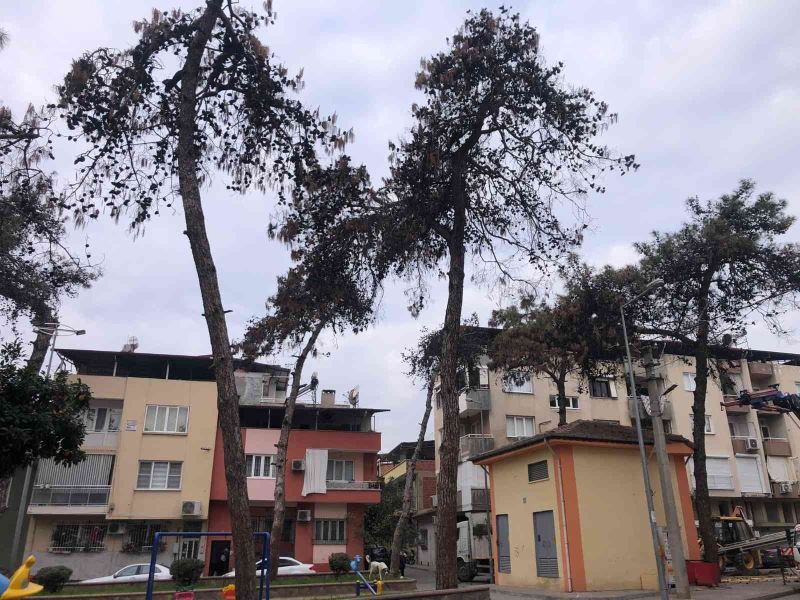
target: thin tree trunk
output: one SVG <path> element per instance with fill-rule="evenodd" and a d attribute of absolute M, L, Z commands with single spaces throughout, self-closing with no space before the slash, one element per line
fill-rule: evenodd
<path fill-rule="evenodd" d="M 565 376 L 559 375 L 556 381 L 558 399 L 557 397 L 559 419 L 558 424 L 559 427 L 567 424 L 566 399 L 566 395 Z"/>
<path fill-rule="evenodd" d="M 416 464 L 422 448 L 432 407 L 432 399 L 435 382 L 435 376 L 431 375 L 427 389 L 425 411 L 421 423 L 417 443 L 411 458 L 408 462 L 401 513 L 394 531 L 391 550 L 391 558 L 390 573 L 395 577 L 399 574 L 401 546 L 411 516 L 412 500 L 416 470 Z"/>
<path fill-rule="evenodd" d="M 279 543 L 281 539 L 285 515 L 286 504 L 285 499 L 285 470 L 290 430 L 296 403 L 300 388 L 303 369 L 308 356 L 313 349 L 325 323 L 321 322 L 314 330 L 298 356 L 292 376 L 292 383 L 289 395 L 285 404 L 285 411 L 278 443 L 277 442 L 276 469 L 276 477 L 274 497 L 275 501 L 271 534 L 272 543 L 270 549 L 270 578 L 273 579 L 277 576 L 279 563 Z"/>
<path fill-rule="evenodd" d="M 234 366 L 217 274 L 206 230 L 198 177 L 198 150 L 196 146 L 196 96 L 200 69 L 205 48 L 213 30 L 223 0 L 208 0 L 204 12 L 196 22 L 196 29 L 183 66 L 181 80 L 181 99 L 178 117 L 179 131 L 177 152 L 179 188 L 185 214 L 186 230 L 195 264 L 212 351 L 217 386 L 219 419 L 224 451 L 224 461 L 234 552 L 236 559 L 235 580 L 237 599 L 252 600 L 256 597 L 255 557 L 239 417 L 239 400 L 235 385 Z"/>
<path fill-rule="evenodd" d="M 466 211 L 462 177 L 455 175 L 456 183 L 459 189 L 454 190 L 454 217 L 452 230 L 448 242 L 450 258 L 448 277 L 448 299 L 443 329 L 442 355 L 440 363 L 441 401 L 443 424 L 439 455 L 439 474 L 437 481 L 436 570 L 436 589 L 449 589 L 457 587 L 457 478 L 459 447 L 458 442 L 459 427 L 457 385 L 458 350 L 460 337 L 463 296 L 465 254 L 464 237 Z"/>
<path fill-rule="evenodd" d="M 695 352 L 696 388 L 694 392 L 693 413 L 693 436 L 694 446 L 693 457 L 695 484 L 695 504 L 697 512 L 699 527 L 699 532 L 702 542 L 706 561 L 717 563 L 718 558 L 717 543 L 713 527 L 711 506 L 707 478 L 705 431 L 705 403 L 708 380 L 708 366 L 707 325 L 701 325 Z"/>
<path fill-rule="evenodd" d="M 40 329 L 33 342 L 32 350 L 27 363 L 27 368 L 34 370 L 35 373 L 40 373 L 46 357 L 48 349 L 52 339 L 50 335 Z M 33 322 L 42 326 L 46 323 L 56 321 L 57 317 L 50 307 L 46 306 L 38 310 L 34 316 Z"/>

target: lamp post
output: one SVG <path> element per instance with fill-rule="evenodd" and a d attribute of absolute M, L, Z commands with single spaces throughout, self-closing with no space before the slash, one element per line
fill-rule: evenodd
<path fill-rule="evenodd" d="M 13 565 L 20 560 L 16 556 L 20 546 L 25 517 L 28 505 L 34 470 L 34 466 L 28 465 L 25 470 L 25 475 L 16 518 L 14 534 L 12 539 L 10 556 Z M 76 329 L 70 326 L 56 322 L 42 323 L 33 330 L 37 333 L 43 333 L 49 335 L 51 339 L 50 346 L 50 355 L 47 368 L 46 377 L 50 377 L 56 340 L 59 333 L 63 335 L 84 335 L 87 331 Z"/>
<path fill-rule="evenodd" d="M 629 380 L 633 402 L 636 428 L 645 488 L 645 493 L 654 554 L 656 563 L 660 594 L 661 600 L 669 600 L 669 594 L 664 565 L 661 556 L 661 546 L 657 528 L 654 504 L 646 450 L 644 442 L 639 407 L 639 397 L 636 391 L 636 387 L 630 348 L 628 340 L 624 310 L 629 305 L 664 283 L 660 278 L 650 282 L 637 296 L 625 303 L 620 305 L 620 312 L 628 366 Z"/>

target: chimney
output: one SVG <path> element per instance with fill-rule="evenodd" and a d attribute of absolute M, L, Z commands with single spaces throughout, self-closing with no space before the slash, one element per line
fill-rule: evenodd
<path fill-rule="evenodd" d="M 325 407 L 328 406 L 334 406 L 335 402 L 336 394 L 335 390 L 328 389 L 326 390 L 322 390 L 321 395 L 321 406 Z"/>

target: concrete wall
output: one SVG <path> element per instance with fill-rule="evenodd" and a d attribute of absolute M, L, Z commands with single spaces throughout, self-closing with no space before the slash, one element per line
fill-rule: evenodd
<path fill-rule="evenodd" d="M 32 490 L 35 473 L 31 472 L 30 486 L 24 502 L 22 496 L 26 471 L 25 469 L 17 469 L 12 475 L 8 492 L 8 501 L 6 507 L 0 507 L 0 568 L 12 573 L 22 563 L 25 546 L 24 542 L 19 544 L 15 556 L 11 555 L 13 537 L 16 529 L 17 517 L 22 506 L 27 506 Z M 26 538 L 30 519 L 27 515 L 23 515 L 21 538 L 23 542 Z"/>

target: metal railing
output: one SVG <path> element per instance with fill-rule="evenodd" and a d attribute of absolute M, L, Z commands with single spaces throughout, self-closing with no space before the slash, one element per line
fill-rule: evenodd
<path fill-rule="evenodd" d="M 96 506 L 107 505 L 111 486 L 44 486 L 34 488 L 30 503 L 31 506 Z"/>
<path fill-rule="evenodd" d="M 378 481 L 344 481 L 326 480 L 326 487 L 329 489 L 362 490 L 379 490 L 380 486 Z"/>
<path fill-rule="evenodd" d="M 71 523 L 57 523 L 53 531 L 48 549 L 49 552 L 58 553 L 83 552 L 98 552 L 105 549 L 104 541 L 107 531 L 107 523 L 99 522 Z"/>
<path fill-rule="evenodd" d="M 460 437 L 459 442 L 460 458 L 463 460 L 486 451 L 493 449 L 494 445 L 494 438 L 489 434 L 469 434 Z"/>
<path fill-rule="evenodd" d="M 490 410 L 491 405 L 489 388 L 472 387 L 461 390 L 459 394 L 459 414 L 463 416 L 469 415 L 479 411 Z"/>

